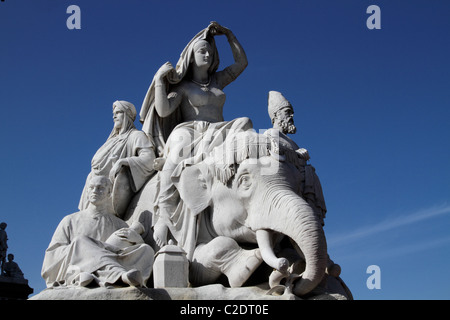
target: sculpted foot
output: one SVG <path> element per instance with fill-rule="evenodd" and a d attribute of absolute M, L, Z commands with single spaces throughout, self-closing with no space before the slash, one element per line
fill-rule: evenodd
<path fill-rule="evenodd" d="M 156 243 L 160 248 L 167 244 L 167 239 L 168 229 L 166 225 L 162 223 L 159 223 L 157 222 L 154 228 L 154 232 L 153 236 Z"/>
<path fill-rule="evenodd" d="M 124 283 L 129 285 L 132 286 L 143 286 L 143 279 L 142 275 L 140 271 L 135 269 L 133 269 L 129 271 L 123 274 L 122 274 L 121 278 Z"/>
<path fill-rule="evenodd" d="M 80 286 L 84 287 L 89 285 L 94 279 L 94 276 L 92 274 L 85 272 L 81 272 L 79 276 L 79 286 Z"/>
<path fill-rule="evenodd" d="M 233 261 L 230 269 L 226 273 L 231 287 L 241 287 L 248 279 L 251 275 L 259 266 L 263 260 L 259 249 L 255 249 L 253 250 L 242 250 L 238 257 Z"/>

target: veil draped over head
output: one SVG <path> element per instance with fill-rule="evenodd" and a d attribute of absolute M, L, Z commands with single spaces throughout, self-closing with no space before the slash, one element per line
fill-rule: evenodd
<path fill-rule="evenodd" d="M 115 108 L 119 108 L 123 110 L 125 114 L 123 126 L 119 129 L 113 128 L 113 129 L 109 137 L 110 138 L 114 137 L 114 136 L 126 133 L 135 128 L 134 122 L 137 114 L 135 107 L 132 103 L 122 100 L 121 101 L 117 100 L 113 103 L 113 112 Z"/>
<path fill-rule="evenodd" d="M 175 126 L 184 121 L 181 117 L 180 110 L 177 110 L 167 117 L 163 118 L 159 117 L 155 108 L 155 79 L 154 77 L 144 99 L 140 112 L 140 121 L 142 124 L 142 131 L 152 138 L 156 146 L 158 156 L 162 156 L 165 144 L 169 135 Z M 213 61 L 209 69 L 209 75 L 213 74 L 218 69 L 219 63 L 219 56 L 214 37 L 210 31 L 209 26 L 198 33 L 187 45 L 182 52 L 178 61 L 175 69 L 167 74 L 166 81 L 166 88 L 170 91 L 170 86 L 178 83 L 182 81 L 189 71 L 189 67 L 193 57 L 193 49 L 196 42 L 200 40 L 205 40 L 209 42 L 214 53 Z"/>

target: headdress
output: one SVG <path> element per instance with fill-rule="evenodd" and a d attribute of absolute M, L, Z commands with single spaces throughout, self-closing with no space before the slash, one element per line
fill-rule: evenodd
<path fill-rule="evenodd" d="M 282 109 L 288 107 L 292 108 L 292 106 L 290 103 L 280 92 L 276 91 L 269 91 L 268 98 L 268 112 L 271 119 L 273 122 L 274 116 L 275 118 L 277 112 Z"/>

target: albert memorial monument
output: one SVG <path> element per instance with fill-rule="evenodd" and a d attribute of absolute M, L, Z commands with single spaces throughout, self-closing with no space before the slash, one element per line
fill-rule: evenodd
<path fill-rule="evenodd" d="M 351 292 L 340 277 L 341 268 L 327 252 L 327 241 L 323 228 L 327 210 L 318 173 L 310 163 L 308 151 L 295 143 L 288 135 L 295 133 L 294 108 L 282 92 L 267 91 L 267 112 L 274 126 L 262 133 L 253 128 L 252 115 L 225 121 L 223 116 L 227 86 L 239 77 L 248 64 L 244 48 L 231 30 L 213 21 L 188 41 L 175 67 L 169 61 L 159 68 L 151 81 L 139 111 L 130 101 L 120 100 L 112 102 L 113 121 L 110 135 L 93 156 L 84 188 L 80 192 L 79 211 L 62 217 L 45 252 L 41 274 L 48 287 L 31 299 L 132 299 L 147 300 L 170 299 L 176 300 L 191 299 L 298 299 L 353 299 Z M 226 36 L 234 59 L 234 64 L 219 68 L 219 53 L 214 41 L 216 36 Z M 141 128 L 134 126 L 138 117 Z"/>

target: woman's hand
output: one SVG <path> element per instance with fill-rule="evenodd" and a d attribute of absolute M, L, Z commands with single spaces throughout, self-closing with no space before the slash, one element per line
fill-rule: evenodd
<path fill-rule="evenodd" d="M 212 21 L 208 27 L 210 34 L 214 36 L 219 35 L 228 35 L 231 31 L 231 30 L 227 28 L 222 26 L 218 23 L 214 21 Z"/>
<path fill-rule="evenodd" d="M 158 80 L 156 81 L 162 83 L 164 79 L 165 78 L 166 78 L 169 73 L 174 71 L 174 67 L 173 66 L 170 62 L 167 62 L 161 66 L 155 75 L 155 79 Z"/>

